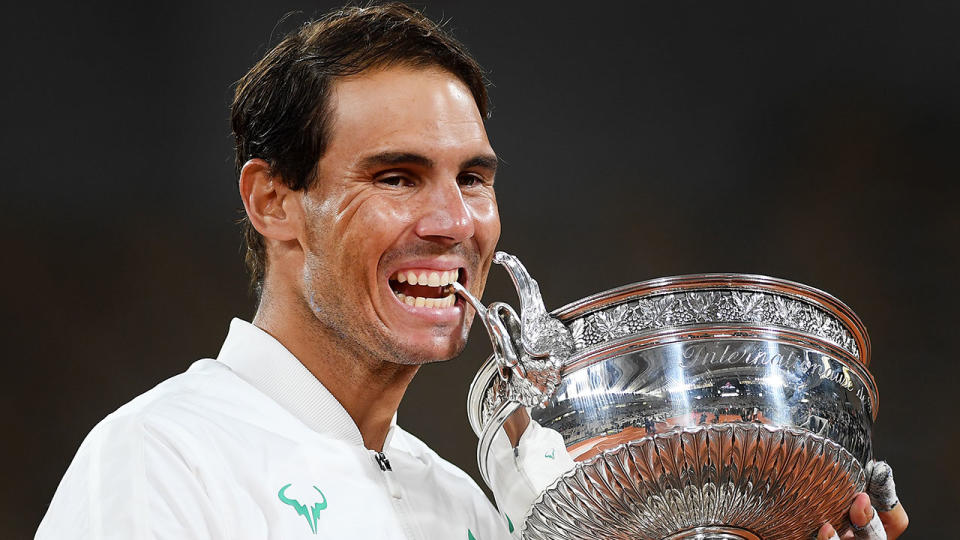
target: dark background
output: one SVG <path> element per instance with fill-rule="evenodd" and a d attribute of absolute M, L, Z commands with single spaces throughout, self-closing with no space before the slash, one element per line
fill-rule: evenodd
<path fill-rule="evenodd" d="M 503 225 L 501 248 L 519 255 L 540 283 L 549 308 L 619 285 L 665 275 L 714 271 L 762 272 L 829 290 L 854 308 L 871 332 L 880 402 L 875 452 L 892 462 L 912 523 L 906 538 L 944 537 L 958 507 L 957 365 L 958 245 L 958 128 L 960 124 L 960 2 L 654 2 L 557 4 L 428 3 L 427 15 L 445 19 L 490 73 L 493 114 L 487 131 L 504 164 L 496 179 Z M 241 207 L 236 191 L 228 115 L 233 83 L 284 33 L 335 3 L 233 2 L 208 4 L 44 3 L 4 7 L 2 27 L 2 194 L 0 198 L 4 367 L 2 399 L 4 488 L 0 506 L 0 532 L 5 539 L 30 537 L 82 438 L 106 414 L 201 357 L 216 355 L 231 316 L 252 316 L 235 220 Z M 475 437 L 467 425 L 464 402 L 468 385 L 490 346 L 476 331 L 466 353 L 455 361 L 422 369 L 400 410 L 401 424 L 476 477 Z M 494 270 L 485 300 L 516 301 L 503 272 Z"/>

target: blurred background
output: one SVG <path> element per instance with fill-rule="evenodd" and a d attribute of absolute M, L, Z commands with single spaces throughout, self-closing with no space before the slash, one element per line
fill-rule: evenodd
<path fill-rule="evenodd" d="M 874 449 L 892 463 L 912 523 L 905 538 L 953 537 L 946 527 L 960 505 L 955 403 L 960 372 L 956 353 L 960 218 L 960 135 L 960 2 L 647 2 L 570 3 L 419 2 L 431 18 L 444 20 L 489 71 L 493 109 L 487 132 L 503 163 L 496 182 L 503 225 L 501 248 L 518 255 L 538 280 L 550 309 L 618 285 L 667 275 L 723 271 L 761 273 L 796 280 L 831 292 L 860 314 L 871 333 L 880 402 Z M 251 318 L 254 306 L 243 265 L 228 110 L 234 82 L 285 33 L 338 2 L 54 3 L 9 4 L 3 8 L 2 173 L 0 208 L 4 365 L 1 537 L 30 538 L 82 438 L 103 416 L 197 360 L 217 354 L 231 317 Z M 475 437 L 467 425 L 464 403 L 469 382 L 491 347 L 478 324 L 462 358 L 421 370 L 399 412 L 401 424 L 476 478 Z M 484 300 L 517 302 L 504 272 L 494 270 Z"/>

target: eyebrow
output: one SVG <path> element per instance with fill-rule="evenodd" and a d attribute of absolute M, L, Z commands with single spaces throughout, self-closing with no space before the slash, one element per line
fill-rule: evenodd
<path fill-rule="evenodd" d="M 491 174 L 495 173 L 498 165 L 498 159 L 495 155 L 489 154 L 479 155 L 471 158 L 463 162 L 460 167 L 461 169 L 465 169 L 477 167 L 489 170 Z"/>
<path fill-rule="evenodd" d="M 406 164 L 416 165 L 425 168 L 432 168 L 436 165 L 433 160 L 423 155 L 411 152 L 402 152 L 387 151 L 364 157 L 360 162 L 360 167 L 365 169 L 394 166 Z M 497 156 L 490 154 L 481 154 L 468 159 L 461 163 L 460 169 L 466 169 L 476 167 L 488 169 L 492 173 L 496 172 L 498 161 Z"/>
<path fill-rule="evenodd" d="M 410 152 L 395 152 L 388 151 L 365 157 L 360 161 L 360 167 L 366 169 L 387 166 L 394 166 L 404 164 L 411 164 L 421 166 L 425 168 L 432 168 L 434 164 L 433 160 L 425 156 Z"/>

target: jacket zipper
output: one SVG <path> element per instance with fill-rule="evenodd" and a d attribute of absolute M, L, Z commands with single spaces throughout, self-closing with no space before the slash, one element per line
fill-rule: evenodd
<path fill-rule="evenodd" d="M 381 471 L 392 471 L 390 463 L 388 459 L 383 452 L 375 452 L 375 458 L 377 462 L 380 467 Z"/>
<path fill-rule="evenodd" d="M 391 464 L 389 460 L 383 452 L 374 452 L 374 458 L 382 473 L 383 478 L 390 496 L 395 502 L 401 500 L 403 497 L 399 486 L 393 477 Z"/>
<path fill-rule="evenodd" d="M 419 538 L 419 535 L 415 532 L 416 528 L 406 521 L 409 519 L 401 491 L 392 473 L 393 470 L 389 460 L 383 452 L 374 452 L 374 458 L 381 471 L 394 510 L 404 532 L 404 536 L 409 539 Z"/>

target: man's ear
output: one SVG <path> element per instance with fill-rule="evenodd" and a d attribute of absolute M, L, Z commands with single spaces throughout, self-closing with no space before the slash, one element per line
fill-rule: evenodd
<path fill-rule="evenodd" d="M 272 174 L 269 164 L 264 160 L 257 158 L 246 162 L 241 170 L 239 181 L 239 191 L 250 223 L 265 238 L 281 241 L 289 241 L 298 237 L 297 211 L 290 212 L 295 192 L 283 183 L 280 177 Z"/>

